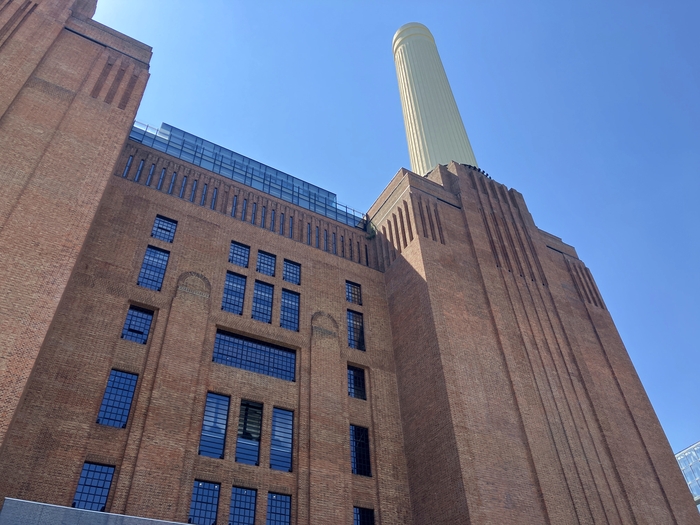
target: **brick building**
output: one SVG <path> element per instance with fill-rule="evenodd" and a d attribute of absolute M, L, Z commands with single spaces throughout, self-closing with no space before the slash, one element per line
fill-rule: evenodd
<path fill-rule="evenodd" d="M 572 246 L 536 227 L 522 196 L 471 166 L 452 162 L 423 177 L 401 168 L 365 215 L 338 205 L 334 194 L 165 124 L 157 130 L 132 123 L 147 80 L 150 48 L 91 20 L 96 0 L 0 0 L 0 282 L 5 300 L 0 305 L 0 477 L 0 524 L 189 522 L 194 523 L 345 524 L 700 523 L 673 454 L 590 273 Z"/>

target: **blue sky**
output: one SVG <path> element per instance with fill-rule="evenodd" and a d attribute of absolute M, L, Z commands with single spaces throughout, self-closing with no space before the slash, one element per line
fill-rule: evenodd
<path fill-rule="evenodd" d="M 700 440 L 700 276 L 700 219 L 700 127 L 699 2 L 596 0 L 575 3 L 550 0 L 389 1 L 176 0 L 99 0 L 95 19 L 154 47 L 151 76 L 137 119 L 154 126 L 166 122 L 337 193 L 339 201 L 364 212 L 400 167 L 410 167 L 391 49 L 392 35 L 404 22 L 423 22 L 433 33 L 478 162 L 496 180 L 523 193 L 537 225 L 573 245 L 594 276 L 675 452 Z"/>

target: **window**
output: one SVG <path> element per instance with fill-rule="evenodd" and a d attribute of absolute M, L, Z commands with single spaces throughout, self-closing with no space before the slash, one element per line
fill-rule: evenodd
<path fill-rule="evenodd" d="M 119 428 L 126 428 L 134 393 L 136 387 L 138 375 L 116 370 L 111 370 L 96 422 L 103 425 Z"/>
<path fill-rule="evenodd" d="M 193 203 L 196 195 L 196 192 L 198 181 L 196 178 L 193 182 L 191 193 L 189 201 Z"/>
<path fill-rule="evenodd" d="M 295 331 L 299 331 L 299 316 L 300 294 L 284 289 L 282 291 L 280 318 L 280 326 L 288 330 Z"/>
<path fill-rule="evenodd" d="M 319 228 L 317 225 L 315 228 L 315 247 L 318 248 L 320 247 L 320 243 Z"/>
<path fill-rule="evenodd" d="M 256 271 L 262 273 L 266 275 L 275 276 L 276 256 L 262 251 L 258 251 L 257 261 L 256 266 Z"/>
<path fill-rule="evenodd" d="M 214 362 L 290 381 L 295 381 L 295 372 L 296 356 L 295 352 L 278 346 L 247 338 L 219 330 L 216 334 L 213 357 Z"/>
<path fill-rule="evenodd" d="M 255 519 L 255 511 L 257 490 L 233 486 L 232 490 L 230 506 L 229 525 L 254 525 Z"/>
<path fill-rule="evenodd" d="M 364 351 L 365 349 L 363 318 L 362 314 L 348 309 L 347 314 L 348 346 L 352 348 Z"/>
<path fill-rule="evenodd" d="M 248 266 L 250 249 L 248 246 L 232 241 L 230 249 L 229 262 L 245 268 L 249 267 Z"/>
<path fill-rule="evenodd" d="M 161 191 L 164 180 L 164 179 L 166 172 L 166 168 L 163 168 L 159 177 L 159 179 L 157 185 L 157 190 Z"/>
<path fill-rule="evenodd" d="M 284 213 L 281 213 L 280 216 L 280 228 L 279 233 L 280 235 L 284 235 L 285 223 L 285 217 Z"/>
<path fill-rule="evenodd" d="M 185 187 L 186 189 L 187 180 L 187 176 L 184 176 L 182 181 L 180 190 L 179 194 L 179 198 L 182 199 L 184 195 Z"/>
<path fill-rule="evenodd" d="M 241 220 L 244 221 L 246 220 L 247 206 L 247 199 L 243 199 L 242 208 Z"/>
<path fill-rule="evenodd" d="M 152 311 L 135 306 L 130 306 L 126 318 L 122 333 L 121 338 L 136 342 L 142 344 L 146 345 L 153 317 Z"/>
<path fill-rule="evenodd" d="M 359 305 L 362 305 L 361 289 L 360 285 L 346 280 L 346 301 L 352 303 Z"/>
<path fill-rule="evenodd" d="M 307 245 L 311 245 L 311 224 L 309 223 L 307 223 Z"/>
<path fill-rule="evenodd" d="M 291 496 L 269 492 L 268 495 L 267 516 L 266 525 L 291 525 Z"/>
<path fill-rule="evenodd" d="M 324 230 L 323 243 L 324 245 L 323 250 L 327 252 L 328 250 L 328 232 L 325 228 Z"/>
<path fill-rule="evenodd" d="M 261 215 L 261 222 L 260 226 L 263 228 L 265 228 L 266 220 L 266 207 L 264 206 L 262 206 Z"/>
<path fill-rule="evenodd" d="M 145 160 L 143 158 L 139 163 L 136 174 L 134 178 L 134 182 L 138 182 L 140 178 L 143 168 Z"/>
<path fill-rule="evenodd" d="M 276 407 L 273 408 L 272 429 L 270 459 L 270 468 L 287 472 L 292 472 L 292 452 L 293 430 L 293 412 Z"/>
<path fill-rule="evenodd" d="M 215 187 L 213 189 L 211 203 L 210 207 L 213 211 L 214 210 L 216 209 L 216 205 L 217 199 L 218 189 L 219 188 Z M 206 185 L 205 188 L 206 190 Z"/>
<path fill-rule="evenodd" d="M 152 229 L 151 237 L 171 243 L 173 242 L 178 222 L 177 221 L 163 216 L 157 215 Z"/>
<path fill-rule="evenodd" d="M 368 429 L 360 426 L 350 425 L 351 464 L 353 474 L 371 477 L 370 453 L 369 444 Z"/>
<path fill-rule="evenodd" d="M 335 256 L 337 253 L 337 239 L 335 231 L 332 235 L 332 252 Z"/>
<path fill-rule="evenodd" d="M 123 178 L 127 178 L 128 176 L 133 159 L 133 155 L 130 155 L 128 159 L 122 176 Z"/>
<path fill-rule="evenodd" d="M 229 397 L 209 392 L 207 394 L 200 440 L 199 451 L 199 455 L 220 459 L 223 459 L 230 399 Z"/>
<path fill-rule="evenodd" d="M 293 229 L 294 223 L 294 219 L 293 217 L 289 217 L 289 229 L 288 234 L 289 238 L 293 238 L 293 234 L 294 228 Z"/>
<path fill-rule="evenodd" d="M 220 485 L 216 483 L 195 480 L 193 486 L 191 502 L 188 520 L 188 523 L 200 525 L 212 525 L 216 523 Z"/>
<path fill-rule="evenodd" d="M 254 202 L 252 205 L 251 223 L 254 225 L 256 224 L 257 205 L 258 204 Z"/>
<path fill-rule="evenodd" d="M 271 211 L 271 215 L 270 230 L 274 232 L 275 230 L 275 211 L 273 208 Z"/>
<path fill-rule="evenodd" d="M 369 509 L 357 507 L 353 507 L 353 525 L 374 525 L 374 509 Z"/>
<path fill-rule="evenodd" d="M 208 189 L 208 184 L 205 183 L 203 188 L 201 197 L 200 202 L 200 206 L 204 206 L 206 202 L 206 198 Z"/>
<path fill-rule="evenodd" d="M 148 245 L 144 258 L 137 283 L 140 286 L 158 291 L 160 292 L 168 261 L 170 252 Z"/>
<path fill-rule="evenodd" d="M 255 281 L 252 311 L 252 319 L 267 323 L 271 323 L 274 286 L 260 281 Z"/>
<path fill-rule="evenodd" d="M 74 508 L 104 512 L 115 468 L 115 467 L 86 462 L 84 463 L 72 505 Z"/>
<path fill-rule="evenodd" d="M 154 164 L 150 167 L 148 176 L 146 182 L 146 186 L 150 186 L 152 181 L 152 180 L 156 165 Z"/>
<path fill-rule="evenodd" d="M 347 369 L 348 383 L 348 396 L 359 399 L 366 400 L 366 393 L 364 369 L 348 365 Z"/>
<path fill-rule="evenodd" d="M 235 217 L 236 213 L 237 203 L 237 195 L 234 195 L 233 198 L 232 203 L 232 207 L 231 216 L 234 217 Z"/>
<path fill-rule="evenodd" d="M 240 411 L 235 459 L 236 462 L 251 465 L 259 465 L 259 452 L 263 405 L 255 402 L 243 400 L 240 406 Z"/>
<path fill-rule="evenodd" d="M 231 272 L 227 272 L 222 301 L 222 310 L 239 315 L 242 314 L 244 299 L 246 284 L 246 277 Z"/>
<path fill-rule="evenodd" d="M 291 283 L 296 285 L 300 285 L 300 279 L 301 265 L 299 264 L 285 259 L 283 267 L 283 280 Z"/>
<path fill-rule="evenodd" d="M 177 176 L 177 172 L 173 172 L 169 186 L 168 190 L 168 194 L 172 194 L 173 189 L 176 181 Z"/>

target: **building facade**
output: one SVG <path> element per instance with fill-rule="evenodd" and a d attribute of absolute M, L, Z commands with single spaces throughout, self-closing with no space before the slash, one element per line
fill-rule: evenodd
<path fill-rule="evenodd" d="M 592 277 L 572 246 L 537 228 L 520 193 L 495 182 L 478 168 L 454 162 L 436 167 L 425 177 L 401 168 L 365 215 L 339 205 L 334 194 L 165 124 L 157 129 L 132 124 L 148 74 L 149 48 L 90 20 L 95 2 L 7 0 L 0 4 L 0 97 L 0 162 L 3 182 L 0 279 L 6 301 L 1 307 L 0 460 L 0 524 L 161 522 L 285 524 L 621 523 L 654 524 L 700 522 L 666 439 Z"/>

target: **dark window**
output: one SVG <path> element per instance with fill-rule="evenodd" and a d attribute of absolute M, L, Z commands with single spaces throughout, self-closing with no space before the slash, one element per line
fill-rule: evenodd
<path fill-rule="evenodd" d="M 238 315 L 242 314 L 244 299 L 246 284 L 246 277 L 231 272 L 227 272 L 222 301 L 222 310 L 233 313 Z"/>
<path fill-rule="evenodd" d="M 243 199 L 242 209 L 241 220 L 244 221 L 246 220 L 247 206 L 247 199 Z"/>
<path fill-rule="evenodd" d="M 215 187 L 213 190 L 210 209 L 215 210 L 216 206 L 218 190 L 219 189 Z"/>
<path fill-rule="evenodd" d="M 260 281 L 255 281 L 252 311 L 252 319 L 267 323 L 271 323 L 274 286 Z"/>
<path fill-rule="evenodd" d="M 315 228 L 315 247 L 318 248 L 320 247 L 320 241 L 319 228 L 317 225 Z"/>
<path fill-rule="evenodd" d="M 166 172 L 166 168 L 163 168 L 160 175 L 157 185 L 157 190 L 161 190 L 163 185 L 164 179 Z"/>
<path fill-rule="evenodd" d="M 74 508 L 104 512 L 115 468 L 115 467 L 86 462 L 84 463 L 72 505 Z"/>
<path fill-rule="evenodd" d="M 202 427 L 199 449 L 199 455 L 220 459 L 223 459 L 230 399 L 229 397 L 209 392 L 207 394 Z"/>
<path fill-rule="evenodd" d="M 300 294 L 284 289 L 282 291 L 280 318 L 280 326 L 283 328 L 294 331 L 299 331 L 299 314 Z"/>
<path fill-rule="evenodd" d="M 266 220 L 266 208 L 267 207 L 263 206 L 261 212 L 261 222 L 260 226 L 263 228 L 265 228 Z"/>
<path fill-rule="evenodd" d="M 283 267 L 283 280 L 289 282 L 293 284 L 299 285 L 300 281 L 301 265 L 299 264 L 285 259 Z"/>
<path fill-rule="evenodd" d="M 363 318 L 362 314 L 348 309 L 347 314 L 348 346 L 352 348 L 364 351 L 365 349 Z"/>
<path fill-rule="evenodd" d="M 332 252 L 335 256 L 337 253 L 337 246 L 336 233 L 333 233 L 332 236 Z"/>
<path fill-rule="evenodd" d="M 138 377 L 136 374 L 132 374 L 115 370 L 111 370 L 96 422 L 99 424 L 120 428 L 125 428 L 127 423 L 128 418 Z"/>
<path fill-rule="evenodd" d="M 137 285 L 159 291 L 160 292 L 168 261 L 170 252 L 148 245 L 137 282 Z"/>
<path fill-rule="evenodd" d="M 167 218 L 163 216 L 157 215 L 154 222 L 151 235 L 154 238 L 162 240 L 171 243 L 173 242 L 178 222 L 175 220 Z"/>
<path fill-rule="evenodd" d="M 205 205 L 208 188 L 208 184 L 204 184 L 200 201 L 200 206 L 204 206 Z"/>
<path fill-rule="evenodd" d="M 280 235 L 284 235 L 285 223 L 285 217 L 284 213 L 281 213 L 280 216 L 280 228 L 279 233 Z"/>
<path fill-rule="evenodd" d="M 295 381 L 295 366 L 296 356 L 295 352 L 275 345 L 258 341 L 222 331 L 217 331 L 214 348 L 213 358 L 214 362 L 290 381 Z"/>
<path fill-rule="evenodd" d="M 374 525 L 374 509 L 370 509 L 355 507 L 353 509 L 354 518 L 353 516 L 353 525 Z"/>
<path fill-rule="evenodd" d="M 311 245 L 311 224 L 309 223 L 307 223 L 307 245 Z"/>
<path fill-rule="evenodd" d="M 293 217 L 289 217 L 289 230 L 288 234 L 289 238 L 293 238 L 293 233 L 294 219 Z"/>
<path fill-rule="evenodd" d="M 275 230 L 275 209 L 271 210 L 271 215 L 270 230 L 274 232 Z"/>
<path fill-rule="evenodd" d="M 345 255 L 345 249 L 344 236 L 341 236 L 340 238 L 341 250 L 341 255 L 344 259 Z"/>
<path fill-rule="evenodd" d="M 250 248 L 247 246 L 236 242 L 232 242 L 230 247 L 229 262 L 245 268 L 248 268 Z"/>
<path fill-rule="evenodd" d="M 184 176 L 181 184 L 181 188 L 179 194 L 179 198 L 183 198 L 187 182 L 187 176 Z"/>
<path fill-rule="evenodd" d="M 193 184 L 189 201 L 193 203 L 196 195 L 196 192 L 198 181 L 196 178 L 193 182 Z"/>
<path fill-rule="evenodd" d="M 229 525 L 254 525 L 255 519 L 255 513 L 257 490 L 233 486 L 232 490 L 230 506 Z"/>
<path fill-rule="evenodd" d="M 361 288 L 360 284 L 353 283 L 349 281 L 346 281 L 346 301 L 355 304 L 362 305 Z"/>
<path fill-rule="evenodd" d="M 348 379 L 348 395 L 351 397 L 366 400 L 365 374 L 364 369 L 348 365 L 347 369 Z"/>
<path fill-rule="evenodd" d="M 174 172 L 171 177 L 171 179 L 168 190 L 168 194 L 172 194 L 175 183 L 176 182 L 177 174 L 178 173 Z"/>
<path fill-rule="evenodd" d="M 234 194 L 233 198 L 231 216 L 234 217 L 235 217 L 236 213 L 237 201 L 237 196 L 235 195 Z"/>
<path fill-rule="evenodd" d="M 136 174 L 134 178 L 134 182 L 138 182 L 140 178 L 143 168 L 145 160 L 142 159 L 139 163 Z"/>
<path fill-rule="evenodd" d="M 256 270 L 257 271 L 266 275 L 275 276 L 276 256 L 262 251 L 258 251 Z"/>
<path fill-rule="evenodd" d="M 126 318 L 122 333 L 121 338 L 136 342 L 142 344 L 146 345 L 153 317 L 153 311 L 134 306 L 130 306 Z"/>
<path fill-rule="evenodd" d="M 153 164 L 152 165 L 150 168 L 146 183 L 146 186 L 150 186 L 151 184 L 155 168 L 155 166 L 157 165 Z"/>
<path fill-rule="evenodd" d="M 365 255 L 365 265 L 368 266 L 369 266 L 368 249 L 367 245 L 365 243 L 364 247 Z"/>
<path fill-rule="evenodd" d="M 240 406 L 240 411 L 236 449 L 235 462 L 251 465 L 259 465 L 259 457 L 260 439 L 262 420 L 262 413 L 263 405 L 259 403 L 243 400 Z"/>
<path fill-rule="evenodd" d="M 207 525 L 213 525 L 216 523 L 220 487 L 219 483 L 214 483 L 197 480 L 195 480 L 193 486 L 191 502 L 188 520 L 188 524 Z"/>
<path fill-rule="evenodd" d="M 129 177 L 128 176 L 128 175 L 133 159 L 133 155 L 131 156 L 129 156 L 125 168 L 123 172 L 123 178 Z"/>
<path fill-rule="evenodd" d="M 324 229 L 324 241 L 323 239 L 324 247 L 324 251 L 328 251 L 328 231 Z"/>
<path fill-rule="evenodd" d="M 267 516 L 266 525 L 291 525 L 291 496 L 269 492 L 268 495 Z"/>
<path fill-rule="evenodd" d="M 288 472 L 292 472 L 292 453 L 293 431 L 293 412 L 275 407 L 273 408 L 272 429 L 270 459 L 270 468 Z"/>
<path fill-rule="evenodd" d="M 252 209 L 251 222 L 254 226 L 256 223 L 257 205 L 258 204 L 254 202 L 252 205 Z"/>
<path fill-rule="evenodd" d="M 371 477 L 370 453 L 369 444 L 368 429 L 360 426 L 350 425 L 350 434 L 351 456 L 352 473 L 354 474 Z"/>

